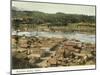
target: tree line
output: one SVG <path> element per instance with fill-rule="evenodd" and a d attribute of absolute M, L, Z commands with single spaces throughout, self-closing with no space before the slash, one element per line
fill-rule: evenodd
<path fill-rule="evenodd" d="M 12 20 L 13 24 L 18 24 L 16 25 L 21 24 L 37 24 L 35 25 L 47 24 L 52 26 L 53 25 L 60 26 L 64 25 L 64 26 L 69 24 L 70 23 L 78 23 L 82 22 L 87 23 L 95 23 L 95 16 L 82 15 L 74 14 L 66 14 L 61 12 L 53 13 L 55 14 L 46 13 L 38 11 L 20 11 L 12 10 Z"/>

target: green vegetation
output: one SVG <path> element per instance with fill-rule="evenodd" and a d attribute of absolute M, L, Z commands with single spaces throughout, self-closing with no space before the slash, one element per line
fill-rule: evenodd
<path fill-rule="evenodd" d="M 39 29 L 41 31 L 46 31 L 44 30 L 51 31 L 57 31 L 68 32 L 66 31 L 72 32 L 76 31 L 83 32 L 95 33 L 95 16 L 80 15 L 74 14 L 67 14 L 59 12 L 54 14 L 45 13 L 37 11 L 20 11 L 12 10 L 12 21 L 13 25 L 12 26 L 14 30 L 18 30 L 18 29 L 22 31 L 33 31 Z"/>

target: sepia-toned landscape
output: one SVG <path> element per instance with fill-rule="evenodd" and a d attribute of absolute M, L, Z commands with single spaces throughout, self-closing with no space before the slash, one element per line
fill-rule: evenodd
<path fill-rule="evenodd" d="M 67 7 L 73 7 L 75 6 L 78 12 L 79 9 L 80 13 L 74 13 L 75 8 L 68 13 L 67 13 L 61 10 L 61 8 L 61 6 L 58 7 L 60 10 L 55 12 L 44 12 L 38 8 L 40 4 L 40 7 L 42 7 L 41 5 L 42 3 L 36 3 L 32 2 L 21 2 L 13 1 L 12 10 L 12 18 L 11 16 L 12 24 L 12 33 L 11 38 L 12 64 L 12 68 L 14 69 L 18 69 L 37 68 L 42 68 L 55 67 L 59 67 L 63 66 L 64 67 L 71 66 L 90 65 L 95 65 L 96 63 L 96 40 L 95 42 L 96 36 L 96 29 L 95 11 L 95 7 L 93 6 L 89 6 L 73 5 Z M 84 14 L 85 12 L 80 11 L 83 10 L 78 8 L 90 8 L 90 10 L 87 10 L 88 14 Z M 46 10 L 45 11 L 53 9 L 57 10 L 57 9 L 44 6 Z M 23 9 L 26 7 L 27 7 L 31 7 L 31 9 L 37 9 L 35 10 Z M 51 7 L 55 6 L 60 5 L 60 4 L 52 4 L 51 3 Z M 65 10 L 66 11 L 70 10 L 70 8 L 64 8 Z M 46 3 L 45 3 L 42 4 L 47 5 L 50 6 L 50 4 Z M 88 11 L 92 12 L 93 10 L 93 15 L 91 12 L 90 16 Z M 61 4 L 64 7 L 65 6 L 67 6 L 67 3 L 66 5 Z M 20 7 L 16 6 L 18 5 L 19 2 Z M 25 4 L 23 3 L 26 3 L 27 5 L 25 6 Z M 35 7 L 32 7 L 32 4 L 32 3 L 33 3 L 33 6 Z M 30 6 L 28 4 L 30 4 L 31 4 Z M 91 9 L 93 8 L 94 10 Z"/>

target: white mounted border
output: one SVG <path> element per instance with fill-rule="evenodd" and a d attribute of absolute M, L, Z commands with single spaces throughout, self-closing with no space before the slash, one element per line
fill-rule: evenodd
<path fill-rule="evenodd" d="M 67 71 L 80 70 L 84 70 L 95 69 L 97 67 L 94 65 L 86 65 L 82 66 L 73 66 L 61 67 L 57 67 L 43 68 L 39 68 L 25 69 L 17 69 L 13 70 L 15 69 L 12 70 L 12 74 L 19 74 L 32 73 L 36 73 L 49 72 L 57 72 L 61 71 L 59 72 L 63 71 Z"/>

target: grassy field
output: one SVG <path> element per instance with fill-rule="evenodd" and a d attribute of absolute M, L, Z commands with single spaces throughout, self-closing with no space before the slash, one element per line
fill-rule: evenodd
<path fill-rule="evenodd" d="M 45 24 L 38 25 L 26 24 L 20 24 L 19 30 L 22 31 L 40 31 L 53 32 L 79 32 L 84 33 L 95 34 L 96 29 L 96 25 L 95 24 L 85 23 L 72 23 L 74 24 L 69 24 L 65 26 L 58 26 L 52 25 L 52 26 Z"/>

